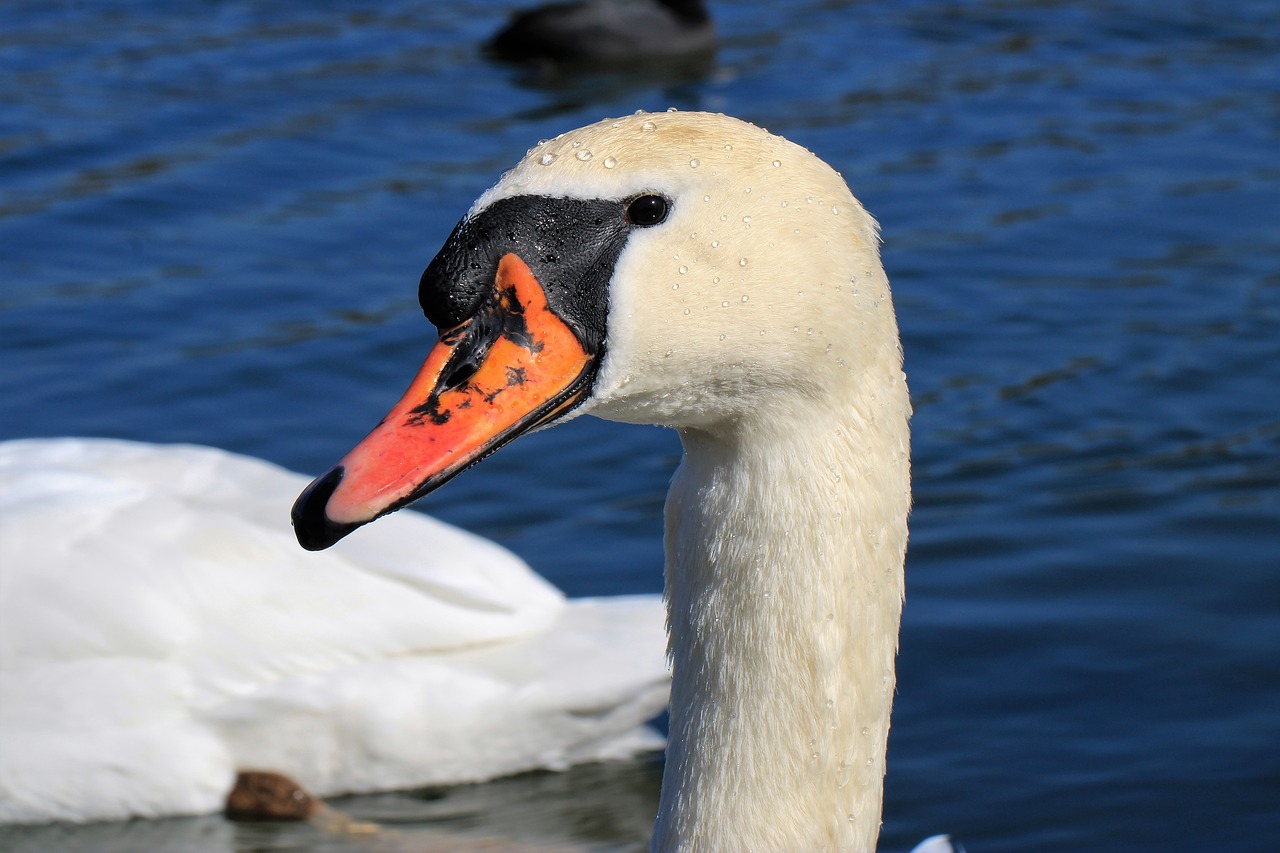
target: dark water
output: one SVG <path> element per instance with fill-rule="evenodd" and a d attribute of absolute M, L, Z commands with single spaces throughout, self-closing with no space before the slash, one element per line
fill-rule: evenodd
<path fill-rule="evenodd" d="M 208 443 L 318 473 L 362 435 L 400 393 L 433 337 L 415 305 L 416 277 L 469 203 L 536 140 L 605 116 L 670 106 L 732 112 L 806 145 L 837 167 L 882 225 L 914 395 L 915 500 L 883 846 L 898 850 L 933 832 L 952 831 L 973 851 L 1275 850 L 1280 840 L 1280 5 L 1255 2 L 713 2 L 725 41 L 713 64 L 546 80 L 486 64 L 474 46 L 500 23 L 506 3 L 393 0 L 363 4 L 146 2 L 110 4 L 5 3 L 0 19 L 0 437 L 76 434 Z M 669 433 L 584 419 L 521 441 L 423 503 L 426 510 L 506 543 L 573 595 L 660 589 L 660 504 L 679 446 Z M 641 763 L 452 791 L 442 799 L 368 797 L 343 806 L 413 834 L 460 829 L 634 847 L 655 805 L 655 768 Z M 0 845 L 25 849 L 370 849 L 300 828 L 236 827 L 214 819 L 0 832 Z"/>

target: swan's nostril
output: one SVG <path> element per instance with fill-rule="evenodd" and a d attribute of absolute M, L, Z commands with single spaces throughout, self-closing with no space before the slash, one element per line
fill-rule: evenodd
<path fill-rule="evenodd" d="M 443 393 L 457 388 L 466 383 L 478 370 L 480 366 L 480 360 L 467 358 L 461 360 L 443 379 L 437 389 L 437 393 Z"/>

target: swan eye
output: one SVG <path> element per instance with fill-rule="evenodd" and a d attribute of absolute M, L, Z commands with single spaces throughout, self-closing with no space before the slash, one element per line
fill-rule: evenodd
<path fill-rule="evenodd" d="M 668 213 L 669 207 L 668 201 L 663 196 L 652 194 L 646 194 L 638 197 L 631 201 L 626 212 L 628 222 L 634 225 L 644 227 L 655 225 L 664 221 Z"/>

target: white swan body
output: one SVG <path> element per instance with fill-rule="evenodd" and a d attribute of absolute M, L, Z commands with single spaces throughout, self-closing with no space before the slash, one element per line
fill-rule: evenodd
<path fill-rule="evenodd" d="M 666 569 L 673 684 L 667 765 L 652 846 L 655 851 L 870 851 L 878 837 L 910 500 L 908 396 L 888 282 L 878 256 L 878 229 L 836 173 L 807 150 L 752 126 L 723 116 L 669 112 L 607 120 L 541 143 L 478 200 L 423 278 L 423 306 L 445 333 L 403 401 L 373 433 L 302 497 L 294 512 L 303 544 L 318 548 L 446 480 L 464 463 L 569 410 L 677 428 L 685 449 L 666 504 Z M 488 418 L 504 419 L 488 444 L 472 445 L 450 436 L 458 421 L 497 398 Z M 376 469 L 388 446 L 420 448 L 437 441 L 458 459 L 435 450 L 394 473 Z M 525 415 L 512 415 L 503 395 L 526 394 L 535 381 L 545 384 Z M 565 352 L 561 374 L 541 359 Z"/>
<path fill-rule="evenodd" d="M 557 767 L 660 747 L 662 740 L 642 723 L 661 710 L 667 694 L 661 602 L 654 596 L 569 601 L 504 548 L 419 514 L 408 513 L 324 556 L 298 550 L 283 514 L 305 479 L 263 462 L 209 448 L 147 445 L 105 440 L 54 439 L 0 443 L 0 822 L 83 821 L 216 811 L 241 767 L 287 772 L 315 793 L 332 794 L 477 780 L 539 767 Z"/>

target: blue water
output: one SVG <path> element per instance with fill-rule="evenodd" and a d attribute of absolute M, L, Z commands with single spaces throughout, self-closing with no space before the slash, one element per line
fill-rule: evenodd
<path fill-rule="evenodd" d="M 951 831 L 973 851 L 1274 850 L 1280 839 L 1280 9 L 1272 0 L 1057 2 L 712 2 L 725 43 L 709 65 L 547 79 L 486 63 L 475 46 L 501 22 L 508 3 L 404 0 L 337 4 L 141 2 L 0 5 L 0 437 L 79 434 L 212 444 L 317 474 L 368 430 L 400 393 L 434 337 L 415 304 L 416 278 L 468 204 L 536 140 L 608 115 L 672 106 L 734 113 L 802 143 L 836 166 L 882 224 L 914 400 L 914 508 L 883 846 L 899 850 L 933 832 Z M 680 449 L 670 433 L 585 419 L 519 441 L 420 506 L 508 545 L 572 595 L 660 590 L 662 496 Z M 345 807 L 412 833 L 459 827 L 498 832 L 487 822 L 516 810 L 530 835 L 629 849 L 642 842 L 654 804 L 656 768 L 645 763 L 479 786 L 431 798 L 360 798 Z M 212 819 L 4 832 L 0 844 L 22 849 L 369 849 L 300 828 L 240 827 Z"/>

